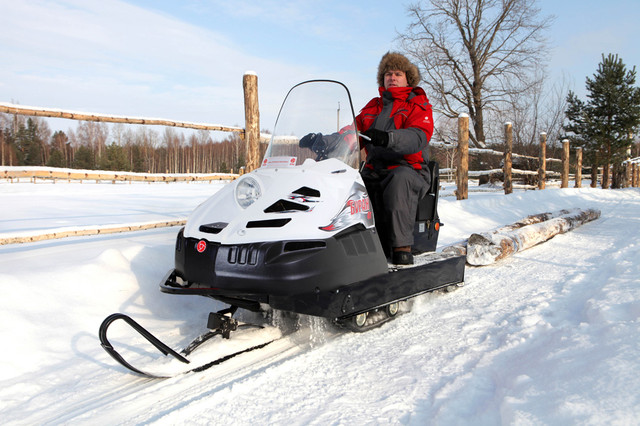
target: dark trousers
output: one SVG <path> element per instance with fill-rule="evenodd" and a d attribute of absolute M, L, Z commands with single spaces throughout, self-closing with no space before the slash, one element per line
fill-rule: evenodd
<path fill-rule="evenodd" d="M 362 173 L 363 178 L 373 206 L 376 224 L 383 246 L 388 255 L 391 248 L 396 247 L 412 246 L 414 242 L 413 232 L 418 202 L 427 192 L 430 184 L 430 175 L 427 170 L 416 170 L 408 166 L 400 166 L 390 170 L 375 171 L 365 168 Z"/>

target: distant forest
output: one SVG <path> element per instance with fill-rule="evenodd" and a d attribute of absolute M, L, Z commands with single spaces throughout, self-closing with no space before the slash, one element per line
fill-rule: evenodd
<path fill-rule="evenodd" d="M 26 117 L 0 113 L 0 136 L 1 166 L 38 166 L 61 167 L 79 169 L 161 173 L 237 173 L 240 168 L 245 166 L 245 144 L 243 138 L 235 133 L 228 133 L 224 139 L 215 142 L 208 131 L 175 129 L 171 127 L 155 127 L 80 121 L 75 130 L 52 131 L 47 120 L 37 117 Z"/>
<path fill-rule="evenodd" d="M 177 129 L 172 127 L 148 126 L 80 121 L 75 129 L 52 131 L 47 121 L 42 118 L 0 113 L 0 132 L 1 166 L 43 166 L 95 170 L 125 171 L 144 173 L 238 173 L 246 164 L 245 154 L 246 150 L 244 139 L 237 133 L 225 133 L 225 138 L 214 142 L 209 131 Z M 499 157 L 484 154 L 472 156 L 470 166 L 472 170 L 487 170 L 501 167 Z M 431 159 L 438 161 L 441 167 L 448 168 L 454 167 L 455 150 L 431 148 Z M 515 143 L 514 152 L 537 156 L 538 146 Z M 559 158 L 561 146 L 553 143 L 548 145 L 547 156 Z M 502 149 L 502 144 L 489 144 L 489 148 Z M 520 164 L 522 168 L 533 169 L 538 166 Z M 557 165 L 549 164 L 551 170 Z M 267 148 L 263 144 L 261 152 Z M 270 132 L 262 129 L 263 134 Z"/>

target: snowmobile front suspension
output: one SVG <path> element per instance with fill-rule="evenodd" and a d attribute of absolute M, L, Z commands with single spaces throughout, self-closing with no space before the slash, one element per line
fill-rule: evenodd
<path fill-rule="evenodd" d="M 237 306 L 232 306 L 228 308 L 217 312 L 211 312 L 208 318 L 207 327 L 211 330 L 218 331 L 224 339 L 229 339 L 231 331 L 237 330 L 238 326 L 238 321 L 232 318 L 238 308 Z"/>

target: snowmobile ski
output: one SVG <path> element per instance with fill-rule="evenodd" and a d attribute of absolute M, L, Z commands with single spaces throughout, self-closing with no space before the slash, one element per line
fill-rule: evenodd
<path fill-rule="evenodd" d="M 99 329 L 99 336 L 101 345 L 108 354 L 120 364 L 131 371 L 149 378 L 168 378 L 192 372 L 201 372 L 227 361 L 242 354 L 254 351 L 265 347 L 284 336 L 239 350 L 188 369 L 179 373 L 169 374 L 156 374 L 148 372 L 134 366 L 128 361 L 116 350 L 108 339 L 107 332 L 111 324 L 118 320 L 122 320 L 141 335 L 165 356 L 171 356 L 182 363 L 191 364 L 190 360 L 186 358 L 198 347 L 208 340 L 219 335 L 224 339 L 228 339 L 231 331 L 247 327 L 262 328 L 262 326 L 250 324 L 240 324 L 234 319 L 225 314 L 231 311 L 235 311 L 235 306 L 227 310 L 210 314 L 209 325 L 213 323 L 219 326 L 195 339 L 179 353 L 168 346 L 130 317 L 121 313 L 115 313 L 105 318 Z"/>

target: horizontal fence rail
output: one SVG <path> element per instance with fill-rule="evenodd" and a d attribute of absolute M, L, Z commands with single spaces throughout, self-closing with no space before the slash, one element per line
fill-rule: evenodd
<path fill-rule="evenodd" d="M 245 129 L 240 127 L 234 127 L 215 124 L 198 123 L 158 118 L 130 117 L 87 112 L 78 112 L 56 109 L 31 106 L 25 106 L 0 102 L 0 112 L 19 115 L 69 119 L 87 121 L 131 124 L 144 125 L 154 125 L 203 130 L 241 133 L 244 138 Z"/>
<path fill-rule="evenodd" d="M 27 178 L 34 182 L 38 179 L 49 180 L 60 180 L 75 181 L 94 180 L 98 182 L 105 181 L 109 181 L 114 183 L 119 181 L 132 182 L 207 182 L 236 179 L 239 175 L 222 173 L 202 174 L 197 173 L 189 174 L 165 174 L 147 173 L 119 172 L 88 170 L 64 169 L 49 167 L 38 167 L 0 166 L 0 179 L 5 179 L 11 182 L 23 178 Z"/>
<path fill-rule="evenodd" d="M 33 233 L 30 235 L 8 235 L 0 234 L 0 245 L 29 243 L 41 241 L 71 237 L 102 235 L 155 229 L 168 227 L 183 226 L 186 224 L 186 219 L 177 219 L 179 220 L 161 221 L 135 224 L 121 225 L 93 226 L 87 226 L 81 229 L 62 229 L 44 231 L 39 233 Z"/>

